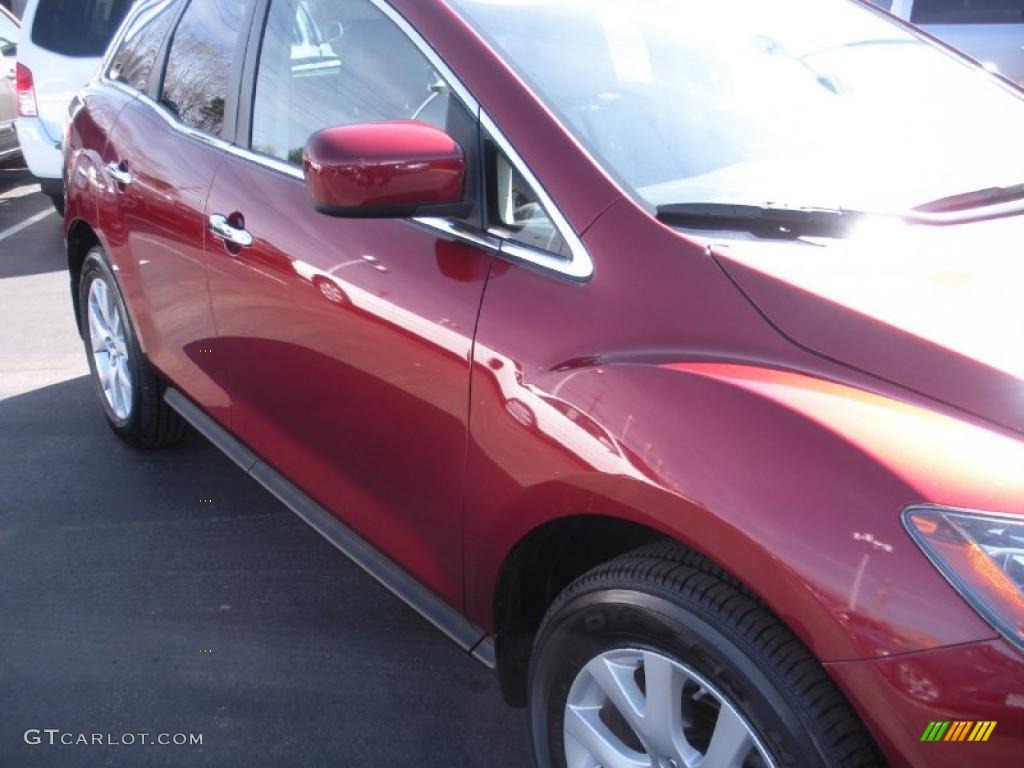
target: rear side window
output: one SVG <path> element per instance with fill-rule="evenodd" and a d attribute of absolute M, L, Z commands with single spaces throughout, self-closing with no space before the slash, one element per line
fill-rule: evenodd
<path fill-rule="evenodd" d="M 147 84 L 161 46 L 173 19 L 173 8 L 178 0 L 163 0 L 140 14 L 132 21 L 112 59 L 108 75 L 112 79 L 142 91 L 146 90 Z"/>
<path fill-rule="evenodd" d="M 248 22 L 252 0 L 192 0 L 177 27 L 171 45 L 161 93 L 161 101 L 176 114 L 182 122 L 191 127 L 215 135 L 222 130 L 233 64 L 244 30 L 248 32 Z"/>
<path fill-rule="evenodd" d="M 101 57 L 132 5 L 133 0 L 40 0 L 32 24 L 31 41 L 39 47 L 61 55 L 75 57 Z"/>
<path fill-rule="evenodd" d="M 1024 0 L 916 0 L 912 6 L 911 21 L 920 24 L 1024 24 Z"/>

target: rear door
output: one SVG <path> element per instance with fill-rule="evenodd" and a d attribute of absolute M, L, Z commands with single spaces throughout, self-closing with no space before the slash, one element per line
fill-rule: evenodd
<path fill-rule="evenodd" d="M 470 359 L 475 323 L 491 259 L 477 214 L 466 221 L 348 220 L 321 215 L 312 208 L 300 165 L 302 148 L 312 132 L 335 125 L 415 117 L 446 129 L 463 146 L 470 168 L 470 189 L 476 189 L 478 133 L 474 107 L 456 97 L 452 84 L 387 14 L 369 0 L 317 3 L 300 0 L 270 0 L 264 39 L 254 68 L 250 155 L 226 158 L 210 193 L 210 214 L 224 216 L 238 232 L 253 238 L 249 246 L 208 239 L 215 313 L 234 406 L 233 431 L 262 458 L 451 603 L 462 604 L 462 499 L 466 454 Z"/>
<path fill-rule="evenodd" d="M 138 97 L 123 110 L 103 158 L 117 205 L 110 206 L 102 225 L 120 272 L 121 283 L 137 313 L 133 318 L 147 356 L 166 377 L 221 423 L 229 424 L 230 402 L 225 390 L 223 359 L 218 356 L 205 259 L 207 200 L 215 174 L 230 144 L 221 137 L 233 133 L 238 78 L 254 0 L 192 0 L 183 6 L 170 0 L 172 13 L 155 13 L 150 22 L 140 17 L 140 29 L 125 32 L 143 48 L 162 38 L 161 27 L 179 18 L 166 48 L 166 70 L 139 71 L 139 56 L 115 53 L 108 76 L 127 88 L 140 90 Z"/>
<path fill-rule="evenodd" d="M 34 12 L 25 22 L 18 59 L 32 71 L 40 119 L 48 137 L 56 144 L 61 141 L 65 117 L 70 99 L 93 75 L 118 28 L 135 0 L 38 0 Z"/>

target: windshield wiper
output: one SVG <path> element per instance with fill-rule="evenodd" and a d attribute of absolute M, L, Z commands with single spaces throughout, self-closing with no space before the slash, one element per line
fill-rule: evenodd
<path fill-rule="evenodd" d="M 970 210 L 1024 199 L 1024 183 L 1012 186 L 988 188 L 959 194 L 935 200 L 916 207 L 916 211 L 933 213 L 952 212 Z"/>
<path fill-rule="evenodd" d="M 671 225 L 699 229 L 747 231 L 760 237 L 786 239 L 794 239 L 806 236 L 831 237 L 842 237 L 848 235 L 852 227 L 867 215 L 862 212 L 828 208 L 796 208 L 768 205 L 741 205 L 717 203 L 682 203 L 663 205 L 657 208 L 658 219 Z"/>

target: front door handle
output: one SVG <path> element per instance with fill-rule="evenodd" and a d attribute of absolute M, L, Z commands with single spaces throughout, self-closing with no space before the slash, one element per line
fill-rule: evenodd
<path fill-rule="evenodd" d="M 112 162 L 107 165 L 107 172 L 115 181 L 122 185 L 130 185 L 134 179 L 133 175 L 120 164 Z"/>
<path fill-rule="evenodd" d="M 231 225 L 227 217 L 219 214 L 213 214 L 209 216 L 209 228 L 212 233 L 219 238 L 229 243 L 245 248 L 251 247 L 254 242 L 254 238 L 248 231 L 243 228 L 237 228 Z"/>

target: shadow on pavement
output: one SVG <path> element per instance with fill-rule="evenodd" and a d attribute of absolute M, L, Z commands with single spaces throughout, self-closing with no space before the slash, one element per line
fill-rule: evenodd
<path fill-rule="evenodd" d="M 20 160 L 15 163 L 0 164 L 0 195 L 15 187 L 28 185 L 34 183 L 33 178 L 24 165 Z"/>
<path fill-rule="evenodd" d="M 50 273 L 66 270 L 67 264 L 64 247 L 61 220 L 54 211 L 52 216 L 37 222 L 0 243 L 0 279 Z M 16 220 L 7 221 L 7 226 L 12 226 L 39 212 L 49 210 L 50 203 L 40 195 L 34 195 L 32 200 L 34 207 L 22 206 L 26 211 L 21 212 Z M 0 200 L 0 206 L 11 201 Z M 46 201 L 44 206 L 39 201 Z M 4 209 L 0 207 L 0 215 Z"/>
<path fill-rule="evenodd" d="M 503 706 L 494 677 L 357 569 L 195 433 L 173 450 L 143 454 L 117 441 L 104 422 L 91 381 L 83 376 L 0 401 L 0 490 L 0 765 L 269 766 L 289 765 L 518 767 L 529 764 L 524 716 Z M 26 745 L 22 734 L 30 728 L 56 728 L 75 734 L 202 733 L 202 745 L 174 746 Z"/>

